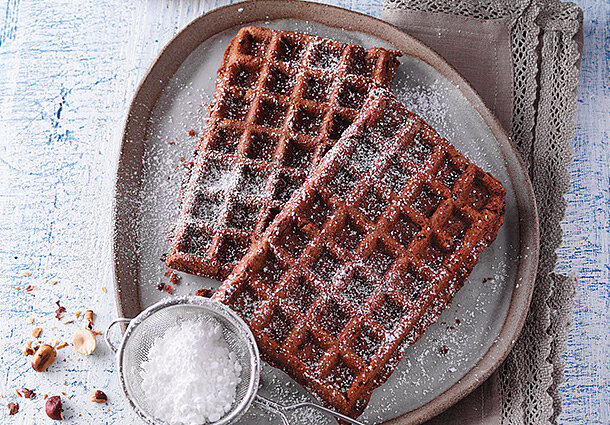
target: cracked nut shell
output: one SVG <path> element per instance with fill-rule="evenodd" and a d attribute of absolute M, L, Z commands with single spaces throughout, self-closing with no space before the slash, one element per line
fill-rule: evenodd
<path fill-rule="evenodd" d="M 37 349 L 34 355 L 32 362 L 32 368 L 38 372 L 42 372 L 46 370 L 54 361 L 56 357 L 56 352 L 55 348 L 47 344 L 44 344 Z"/>
<path fill-rule="evenodd" d="M 54 420 L 63 420 L 62 413 L 63 408 L 62 407 L 61 396 L 51 396 L 46 400 L 45 407 L 45 411 L 48 417 Z"/>
<path fill-rule="evenodd" d="M 96 348 L 97 344 L 95 335 L 90 329 L 83 328 L 76 331 L 73 337 L 73 344 L 77 352 L 81 354 L 88 355 L 92 354 Z"/>
<path fill-rule="evenodd" d="M 103 391 L 99 390 L 94 390 L 89 396 L 89 400 L 93 402 L 101 403 L 105 403 L 107 401 L 107 397 L 105 393 Z"/>

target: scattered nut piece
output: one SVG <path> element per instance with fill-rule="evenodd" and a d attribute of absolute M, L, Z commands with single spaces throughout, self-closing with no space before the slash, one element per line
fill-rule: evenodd
<path fill-rule="evenodd" d="M 36 395 L 34 391 L 24 387 L 25 388 L 22 388 L 23 397 L 24 397 L 27 399 L 32 399 L 36 397 Z"/>
<path fill-rule="evenodd" d="M 31 273 L 29 272 L 25 272 L 24 271 L 23 276 L 30 277 L 31 275 Z"/>
<path fill-rule="evenodd" d="M 40 372 L 44 371 L 55 361 L 56 357 L 56 352 L 55 348 L 47 344 L 44 344 L 37 349 L 34 355 L 32 362 L 32 367 L 35 371 Z"/>
<path fill-rule="evenodd" d="M 63 316 L 63 314 L 66 310 L 66 308 L 60 305 L 60 301 L 59 300 L 55 302 L 58 307 L 55 313 L 56 313 L 56 318 L 59 320 L 61 320 Z"/>
<path fill-rule="evenodd" d="M 88 355 L 92 354 L 96 348 L 96 338 L 94 333 L 89 329 L 82 328 L 76 331 L 73 338 L 73 344 L 77 352 L 81 354 Z"/>
<path fill-rule="evenodd" d="M 32 349 L 31 344 L 32 346 L 32 341 L 28 340 L 29 341 L 26 341 L 24 349 L 23 354 L 27 356 L 29 355 L 33 355 L 35 351 Z"/>
<path fill-rule="evenodd" d="M 91 310 L 86 310 L 84 314 L 85 321 L 86 320 L 92 322 L 93 316 L 93 311 Z"/>
<path fill-rule="evenodd" d="M 41 335 L 42 329 L 43 328 L 38 327 L 36 329 L 35 327 L 33 331 L 32 332 L 32 337 L 37 338 Z"/>
<path fill-rule="evenodd" d="M 29 285 L 24 289 L 28 292 L 30 292 L 34 290 L 36 288 L 32 285 Z"/>
<path fill-rule="evenodd" d="M 75 317 L 78 319 L 80 316 L 81 312 L 82 311 L 78 310 L 76 311 L 75 312 Z"/>
<path fill-rule="evenodd" d="M 10 402 L 9 404 L 8 402 L 9 415 L 14 415 L 18 412 L 19 408 L 19 404 Z"/>
<path fill-rule="evenodd" d="M 106 293 L 107 291 L 107 290 L 105 286 L 101 286 L 103 287 L 101 288 L 102 292 Z"/>
<path fill-rule="evenodd" d="M 94 390 L 89 396 L 89 400 L 93 402 L 99 403 L 103 403 L 107 402 L 107 397 L 105 393 L 103 391 L 99 390 Z"/>
<path fill-rule="evenodd" d="M 54 280 L 50 282 L 51 285 L 55 285 L 59 282 L 56 280 Z"/>
<path fill-rule="evenodd" d="M 74 322 L 74 319 L 68 319 L 64 321 L 63 324 L 66 325 Z"/>
<path fill-rule="evenodd" d="M 86 326 L 89 330 L 93 329 L 93 311 L 91 310 L 86 310 L 84 314 L 84 317 L 87 322 L 88 322 Z"/>
<path fill-rule="evenodd" d="M 15 392 L 18 397 L 23 397 L 23 395 L 19 392 L 20 391 L 16 389 Z"/>
<path fill-rule="evenodd" d="M 54 348 L 58 349 L 61 349 L 67 346 L 69 344 L 66 342 L 62 342 L 55 346 L 57 347 Z"/>
<path fill-rule="evenodd" d="M 62 413 L 63 408 L 62 407 L 61 396 L 51 396 L 46 400 L 45 407 L 45 411 L 48 417 L 54 420 L 63 420 Z"/>
<path fill-rule="evenodd" d="M 34 323 L 35 319 L 34 317 L 28 317 L 27 319 L 27 323 L 30 324 Z"/>

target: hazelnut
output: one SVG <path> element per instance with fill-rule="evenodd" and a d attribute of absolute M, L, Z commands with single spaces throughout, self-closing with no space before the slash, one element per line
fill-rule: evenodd
<path fill-rule="evenodd" d="M 54 361 L 56 357 L 56 352 L 55 348 L 47 344 L 44 344 L 37 349 L 34 355 L 32 362 L 32 368 L 38 372 L 42 372 L 46 370 Z"/>
<path fill-rule="evenodd" d="M 14 415 L 18 412 L 19 408 L 19 404 L 10 402 L 9 404 L 8 402 L 9 415 Z"/>
<path fill-rule="evenodd" d="M 81 354 L 88 355 L 92 354 L 95 349 L 97 344 L 95 334 L 91 330 L 83 328 L 76 331 L 73 338 L 73 344 L 77 352 Z"/>
<path fill-rule="evenodd" d="M 48 417 L 54 420 L 63 420 L 62 413 L 63 408 L 62 407 L 61 396 L 52 396 L 47 399 L 45 405 L 45 411 Z"/>
<path fill-rule="evenodd" d="M 105 403 L 107 401 L 107 397 L 105 393 L 103 391 L 99 390 L 94 390 L 89 396 L 89 400 L 93 402 L 101 403 Z"/>
<path fill-rule="evenodd" d="M 23 397 L 27 399 L 30 399 L 35 398 L 36 395 L 34 391 L 24 387 L 22 389 Z"/>

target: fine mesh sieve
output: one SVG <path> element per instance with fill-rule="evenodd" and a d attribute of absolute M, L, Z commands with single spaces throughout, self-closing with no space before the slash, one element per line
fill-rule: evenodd
<path fill-rule="evenodd" d="M 247 410 L 253 401 L 258 405 L 279 415 L 284 425 L 290 425 L 286 413 L 302 407 L 312 407 L 356 425 L 364 425 L 358 421 L 314 403 L 305 402 L 288 405 L 282 405 L 257 394 L 260 377 L 260 360 L 259 353 L 254 337 L 245 322 L 226 306 L 215 301 L 201 297 L 186 296 L 166 299 L 148 308 L 133 319 L 118 318 L 106 328 L 105 337 L 106 343 L 116 354 L 121 386 L 129 402 L 138 415 L 148 424 L 166 424 L 166 422 L 152 415 L 151 400 L 147 399 L 142 387 L 142 365 L 148 358 L 148 354 L 153 343 L 170 328 L 186 320 L 214 321 L 222 326 L 224 338 L 229 348 L 235 355 L 241 366 L 241 376 L 236 391 L 235 400 L 230 411 L 212 425 L 221 425 L 234 424 Z M 110 332 L 113 326 L 120 323 L 130 323 L 118 348 L 110 341 Z"/>

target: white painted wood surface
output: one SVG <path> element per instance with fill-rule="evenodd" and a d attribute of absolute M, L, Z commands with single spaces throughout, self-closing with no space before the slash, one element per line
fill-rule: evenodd
<path fill-rule="evenodd" d="M 81 357 L 70 347 L 60 350 L 56 366 L 41 375 L 32 370 L 22 350 L 34 327 L 43 327 L 42 342 L 69 341 L 80 322 L 64 325 L 55 318 L 56 300 L 66 307 L 65 320 L 77 310 L 94 309 L 96 329 L 103 329 L 115 315 L 110 258 L 111 203 L 115 169 L 124 115 L 136 85 L 163 45 L 193 18 L 226 2 L 186 0 L 27 1 L 0 0 L 0 242 L 0 424 L 46 424 L 52 422 L 44 415 L 42 394 L 64 394 L 66 423 L 116 424 L 138 421 L 121 397 L 111 353 L 100 343 L 93 357 Z M 573 188 L 568 197 L 569 205 L 564 227 L 564 245 L 559 252 L 559 272 L 577 271 L 581 278 L 567 353 L 566 383 L 562 386 L 564 409 L 560 424 L 610 424 L 610 343 L 608 338 L 610 323 L 610 235 L 609 76 L 610 49 L 608 45 L 610 4 L 605 0 L 579 0 L 585 14 L 585 45 L 582 67 L 574 164 L 572 168 Z M 336 0 L 328 2 L 379 17 L 382 3 L 363 0 Z M 107 406 L 88 402 L 88 392 L 99 387 L 110 396 Z M 14 390 L 25 387 L 37 390 L 38 397 L 30 401 L 16 396 Z M 19 401 L 20 413 L 9 417 L 6 404 Z M 24 290 L 29 284 L 35 287 L 30 293 Z"/>

